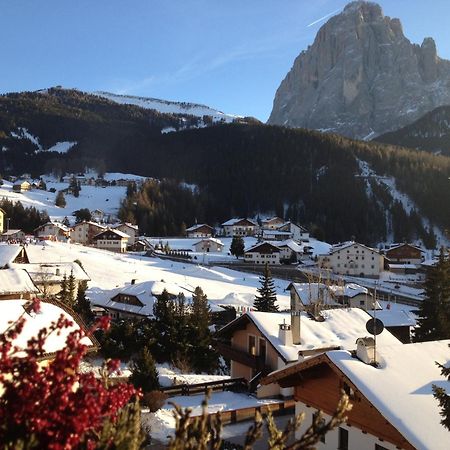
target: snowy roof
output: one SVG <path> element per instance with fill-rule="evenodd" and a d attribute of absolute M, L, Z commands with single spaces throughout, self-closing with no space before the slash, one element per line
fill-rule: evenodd
<path fill-rule="evenodd" d="M 450 393 L 450 382 L 440 372 L 440 368 L 436 365 L 436 361 L 448 365 L 450 358 L 450 340 L 408 344 L 389 347 L 379 347 L 380 361 L 380 368 L 365 364 L 353 357 L 347 352 L 339 351 L 328 352 L 327 356 L 356 386 L 361 392 L 390 423 L 417 449 L 447 449 L 450 441 L 450 432 L 440 424 L 442 418 L 439 414 L 440 409 L 432 391 L 432 384 L 445 388 Z"/>
<path fill-rule="evenodd" d="M 247 253 L 251 253 L 253 252 L 258 253 L 258 249 L 261 247 L 271 247 L 271 251 L 276 253 L 280 252 L 280 250 L 277 246 L 270 242 L 264 241 L 266 242 L 260 242 L 255 245 L 252 246 L 247 249 L 244 250 L 246 254 Z"/>
<path fill-rule="evenodd" d="M 22 230 L 20 229 L 9 229 L 1 234 L 2 237 L 15 235 L 16 234 L 22 232 Z"/>
<path fill-rule="evenodd" d="M 403 264 L 389 263 L 389 268 L 392 269 L 407 269 L 416 270 L 420 268 L 420 265 L 416 264 L 412 264 L 406 263 L 408 264 Z"/>
<path fill-rule="evenodd" d="M 247 221 L 251 223 L 249 224 L 256 226 L 258 225 L 257 222 L 253 221 L 252 219 L 244 218 L 233 218 L 221 224 L 223 226 L 231 226 L 236 224 L 240 222 L 241 221 Z"/>
<path fill-rule="evenodd" d="M 108 228 L 108 229 L 102 231 L 94 236 L 93 239 L 98 239 L 100 235 L 101 235 L 106 232 L 109 231 L 117 235 L 118 237 L 123 238 L 129 238 L 131 237 L 127 234 L 117 229 L 112 229 Z"/>
<path fill-rule="evenodd" d="M 0 244 L 0 269 L 6 266 L 11 264 L 20 253 L 24 247 L 19 244 Z"/>
<path fill-rule="evenodd" d="M 417 324 L 416 320 L 416 316 L 409 310 L 394 309 L 382 309 L 384 310 L 367 311 L 370 315 L 375 317 L 383 322 L 384 326 L 389 327 L 404 326 L 415 327 Z"/>
<path fill-rule="evenodd" d="M 66 339 L 69 333 L 80 328 L 80 326 L 70 314 L 60 307 L 46 302 L 41 302 L 41 309 L 39 313 L 25 316 L 26 322 L 22 331 L 18 337 L 13 343 L 21 348 L 25 348 L 28 340 L 33 337 L 37 336 L 38 331 L 45 327 L 47 327 L 53 322 L 58 320 L 61 314 L 75 323 L 71 327 L 61 330 L 60 334 L 54 333 L 50 334 L 45 341 L 44 348 L 47 353 L 53 353 L 65 347 Z M 24 307 L 28 302 L 24 300 L 13 299 L 15 300 L 0 300 L 0 332 L 6 331 L 11 321 L 16 321 L 24 312 Z M 89 337 L 84 337 L 81 342 L 89 346 L 94 346 L 93 341 Z"/>
<path fill-rule="evenodd" d="M 369 250 L 374 252 L 379 253 L 379 250 L 374 248 L 369 247 L 363 244 L 353 241 L 347 241 L 345 242 L 332 245 L 330 252 L 330 254 L 334 253 L 334 252 L 342 250 L 350 247 L 355 245 L 363 247 Z"/>
<path fill-rule="evenodd" d="M 281 231 L 277 229 L 266 229 L 268 230 L 263 230 L 263 236 L 273 235 L 274 236 L 289 236 L 293 234 L 289 231 Z"/>
<path fill-rule="evenodd" d="M 398 243 L 396 244 L 392 244 L 388 249 L 387 247 L 386 252 L 406 246 L 413 248 L 420 251 L 420 252 L 425 253 L 424 250 L 417 246 L 407 243 Z"/>
<path fill-rule="evenodd" d="M 87 224 L 93 226 L 103 229 L 104 229 L 108 228 L 104 225 L 96 222 L 90 221 L 84 221 L 77 223 L 72 227 L 74 228 Z"/>
<path fill-rule="evenodd" d="M 291 239 L 287 239 L 289 240 L 272 242 L 275 245 L 280 248 L 284 247 L 288 247 L 293 251 L 296 253 L 302 253 L 303 251 L 303 247 L 293 240 Z"/>
<path fill-rule="evenodd" d="M 111 228 L 116 229 L 122 227 L 130 228 L 137 231 L 138 230 L 138 226 L 130 223 L 120 223 L 115 225 Z"/>
<path fill-rule="evenodd" d="M 309 305 L 316 302 L 320 299 L 322 303 L 328 305 L 332 304 L 336 304 L 330 291 L 328 286 L 322 283 L 291 283 L 288 287 L 289 289 L 293 288 L 297 294 L 301 301 L 303 305 Z"/>
<path fill-rule="evenodd" d="M 333 291 L 334 295 L 339 296 L 345 296 L 351 298 L 361 294 L 364 295 L 368 295 L 369 293 L 368 289 L 355 283 L 349 283 L 344 286 L 332 285 L 328 287 Z"/>
<path fill-rule="evenodd" d="M 193 245 L 194 246 L 202 242 L 211 242 L 215 243 L 220 246 L 224 246 L 223 242 L 220 240 L 216 238 L 205 238 L 198 241 L 191 245 Z"/>
<path fill-rule="evenodd" d="M 48 222 L 36 228 L 34 231 L 44 228 L 47 226 L 53 226 L 62 230 L 63 231 L 67 232 L 70 231 L 70 228 L 61 223 L 57 222 Z"/>
<path fill-rule="evenodd" d="M 196 224 L 186 229 L 187 233 L 189 231 L 194 231 L 202 227 L 207 227 L 211 229 L 211 230 L 214 228 L 207 224 L 202 223 L 204 224 Z"/>
<path fill-rule="evenodd" d="M 300 313 L 301 322 L 300 333 L 301 345 L 284 345 L 279 338 L 279 324 L 286 323 L 291 323 L 291 313 L 248 312 L 226 325 L 219 333 L 225 332 L 233 328 L 239 321 L 248 320 L 252 322 L 269 341 L 275 349 L 286 362 L 298 361 L 298 351 L 313 350 L 318 350 L 329 347 L 338 347 L 348 350 L 356 350 L 356 338 L 367 336 L 366 324 L 370 317 L 366 312 L 358 308 L 325 309 L 321 314 L 326 319 L 321 322 L 314 320 L 305 312 Z M 385 329 L 377 338 L 377 343 L 380 347 L 390 345 L 403 345 L 389 332 Z"/>
<path fill-rule="evenodd" d="M 39 289 L 35 286 L 28 273 L 23 269 L 18 269 L 15 268 L 11 269 L 6 269 L 0 270 L 0 295 L 12 294 L 31 293 L 38 293 Z"/>
<path fill-rule="evenodd" d="M 72 271 L 74 276 L 77 281 L 89 281 L 90 279 L 86 272 L 82 269 L 78 263 L 72 262 L 63 262 L 59 263 L 52 262 L 48 263 L 38 263 L 22 264 L 15 266 L 25 269 L 28 273 L 33 281 L 38 284 L 42 283 L 44 281 L 50 283 L 59 283 L 63 280 L 64 276 L 69 277 Z"/>

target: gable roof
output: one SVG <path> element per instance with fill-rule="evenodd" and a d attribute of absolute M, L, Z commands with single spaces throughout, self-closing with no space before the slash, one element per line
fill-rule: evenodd
<path fill-rule="evenodd" d="M 204 238 L 198 241 L 191 245 L 194 246 L 202 242 L 212 242 L 217 244 L 218 245 L 223 247 L 224 246 L 223 242 L 216 238 Z"/>
<path fill-rule="evenodd" d="M 243 252 L 248 253 L 258 253 L 262 252 L 267 253 L 279 253 L 280 249 L 275 245 L 269 242 L 260 242 L 262 243 L 258 243 L 255 245 L 250 247 Z"/>
<path fill-rule="evenodd" d="M 368 289 L 355 283 L 348 283 L 343 286 L 335 285 L 330 285 L 329 288 L 335 296 L 343 296 L 347 297 L 352 298 L 358 295 L 366 295 L 371 296 Z"/>
<path fill-rule="evenodd" d="M 213 227 L 209 226 L 211 225 L 206 224 L 202 223 L 204 224 L 196 224 L 186 229 L 186 232 L 193 231 L 194 231 L 200 228 L 205 227 L 209 228 L 209 229 L 213 230 Z"/>
<path fill-rule="evenodd" d="M 58 263 L 52 262 L 47 263 L 34 263 L 20 264 L 20 268 L 25 269 L 28 273 L 33 281 L 38 284 L 42 283 L 44 281 L 48 283 L 59 283 L 63 280 L 64 276 L 69 277 L 72 271 L 76 281 L 90 281 L 90 278 L 83 268 L 77 262 L 62 262 Z"/>
<path fill-rule="evenodd" d="M 441 373 L 436 361 L 448 365 L 450 358 L 449 340 L 444 340 L 393 346 L 379 347 L 379 367 L 365 364 L 347 351 L 330 351 L 273 373 L 261 381 L 262 385 L 280 381 L 283 386 L 294 385 L 293 376 L 312 366 L 325 363 L 345 376 L 389 423 L 393 425 L 410 444 L 417 449 L 447 449 L 450 441 L 450 432 L 440 424 L 441 418 L 437 401 L 433 396 L 432 385 L 438 385 L 450 393 L 450 383 Z"/>
<path fill-rule="evenodd" d="M 83 225 L 88 225 L 99 228 L 105 230 L 108 228 L 104 225 L 97 222 L 89 221 L 83 221 L 78 223 L 77 223 L 71 228 L 76 228 Z"/>
<path fill-rule="evenodd" d="M 43 224 L 33 230 L 36 231 L 45 228 L 45 227 L 50 225 L 60 229 L 61 230 L 65 232 L 71 231 L 70 230 L 70 228 L 61 223 L 57 222 L 48 222 L 44 224 Z"/>
<path fill-rule="evenodd" d="M 19 244 L 8 244 L 0 244 L 0 269 L 4 268 L 9 265 L 13 263 L 13 262 L 21 252 L 23 249 L 26 252 L 25 248 Z"/>
<path fill-rule="evenodd" d="M 107 228 L 107 229 L 102 231 L 94 236 L 93 239 L 101 239 L 101 236 L 106 233 L 109 232 L 110 232 L 117 235 L 117 237 L 119 237 L 122 239 L 129 238 L 131 237 L 127 234 L 119 230 L 115 229 Z"/>
<path fill-rule="evenodd" d="M 387 253 L 393 250 L 400 249 L 398 248 L 405 247 L 409 247 L 419 251 L 422 253 L 425 253 L 425 251 L 419 247 L 408 243 L 400 243 L 398 244 L 394 244 L 390 247 L 385 250 L 386 252 Z"/>
<path fill-rule="evenodd" d="M 316 302 L 320 299 L 324 305 L 333 305 L 337 304 L 334 300 L 332 292 L 326 284 L 322 283 L 291 283 L 288 285 L 288 289 L 294 289 L 299 298 L 303 305 L 309 305 Z"/>
<path fill-rule="evenodd" d="M 0 295 L 14 294 L 31 293 L 38 293 L 39 289 L 35 285 L 26 270 L 22 269 L 15 268 L 6 269 L 0 270 Z"/>
<path fill-rule="evenodd" d="M 279 338 L 279 324 L 286 323 L 291 324 L 291 313 L 248 312 L 237 318 L 218 331 L 219 336 L 231 336 L 235 330 L 240 329 L 249 323 L 253 323 L 285 362 L 298 361 L 298 352 L 317 350 L 333 347 L 339 347 L 348 350 L 356 350 L 356 339 L 368 335 L 365 326 L 370 317 L 366 312 L 358 308 L 341 308 L 337 309 L 330 309 L 322 311 L 322 316 L 326 319 L 321 322 L 314 320 L 305 312 L 300 313 L 301 320 L 300 337 L 302 343 L 298 345 L 284 345 Z M 402 345 L 400 341 L 385 329 L 377 338 L 378 345 Z"/>
<path fill-rule="evenodd" d="M 374 248 L 369 247 L 363 244 L 353 241 L 346 241 L 346 242 L 335 244 L 331 247 L 329 254 L 332 254 L 338 251 L 354 246 L 354 245 L 363 247 L 378 254 L 380 254 L 379 250 Z"/>
<path fill-rule="evenodd" d="M 246 221 L 248 225 L 253 226 L 258 226 L 257 222 L 253 221 L 252 219 L 244 218 L 233 218 L 221 224 L 221 226 L 225 226 L 240 225 L 244 224 Z"/>
<path fill-rule="evenodd" d="M 26 315 L 26 321 L 23 329 L 19 336 L 12 343 L 21 349 L 25 348 L 28 340 L 37 335 L 38 331 L 56 321 L 62 315 L 66 318 L 70 319 L 73 325 L 64 329 L 59 333 L 52 333 L 45 339 L 44 348 L 46 354 L 51 354 L 65 347 L 66 340 L 70 332 L 84 327 L 76 314 L 69 313 L 69 309 L 58 302 L 47 303 L 41 300 L 39 313 Z M 0 332 L 6 331 L 11 321 L 16 321 L 24 312 L 24 308 L 29 302 L 25 300 L 15 299 L 13 300 L 0 300 Z M 92 337 L 86 336 L 80 341 L 89 347 L 96 347 L 96 340 Z"/>

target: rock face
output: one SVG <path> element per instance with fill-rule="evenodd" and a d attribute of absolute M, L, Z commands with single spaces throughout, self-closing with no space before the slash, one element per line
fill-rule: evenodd
<path fill-rule="evenodd" d="M 404 35 L 400 21 L 384 16 L 381 7 L 374 3 L 358 1 L 347 5 L 342 13 L 333 17 L 321 27 L 312 45 L 297 57 L 292 68 L 278 88 L 268 123 L 288 126 L 318 129 L 360 139 L 368 139 L 380 134 L 405 126 L 438 106 L 450 104 L 450 61 L 438 57 L 434 40 L 426 37 L 421 46 L 411 43 Z"/>

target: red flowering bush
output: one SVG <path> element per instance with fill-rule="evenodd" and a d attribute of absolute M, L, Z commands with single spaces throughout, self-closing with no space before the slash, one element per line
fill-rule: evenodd
<path fill-rule="evenodd" d="M 29 340 L 25 349 L 18 348 L 14 342 L 20 334 L 26 321 L 25 312 L 16 322 L 12 323 L 7 330 L 0 334 L 0 442 L 7 448 L 42 448 L 53 449 L 96 448 L 101 439 L 102 448 L 112 447 L 112 438 L 105 437 L 105 429 L 114 429 L 114 423 L 133 398 L 140 394 L 131 385 L 122 383 L 110 385 L 105 378 L 101 379 L 95 378 L 93 373 L 79 373 L 79 365 L 88 347 L 80 341 L 87 335 L 81 330 L 73 331 L 68 335 L 65 348 L 57 351 L 53 359 L 44 363 L 40 362 L 45 355 L 44 346 L 46 341 L 54 333 L 59 334 L 62 329 L 72 326 L 72 322 L 62 315 L 46 329 L 42 329 L 36 336 Z M 109 361 L 105 367 L 106 376 L 118 369 L 118 361 Z M 37 299 L 29 307 L 30 312 L 37 313 L 41 307 Z M 106 329 L 109 325 L 104 319 L 91 329 Z"/>

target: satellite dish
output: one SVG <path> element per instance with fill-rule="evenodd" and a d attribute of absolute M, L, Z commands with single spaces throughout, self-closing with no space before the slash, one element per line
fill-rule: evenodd
<path fill-rule="evenodd" d="M 375 335 L 379 335 L 384 329 L 384 325 L 382 321 L 378 319 L 375 318 L 369 319 L 366 324 L 366 329 L 370 334 Z"/>

